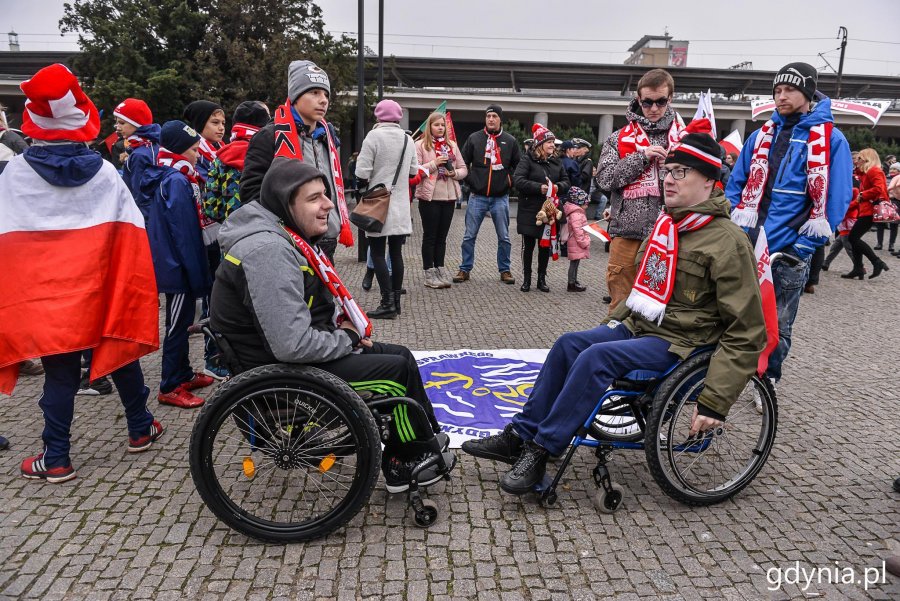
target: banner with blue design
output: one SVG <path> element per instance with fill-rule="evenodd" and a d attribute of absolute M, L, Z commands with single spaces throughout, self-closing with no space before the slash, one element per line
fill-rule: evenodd
<path fill-rule="evenodd" d="M 548 349 L 517 349 L 475 350 L 464 349 L 448 351 L 414 351 L 425 388 L 443 430 L 449 434 L 452 447 L 457 448 L 466 440 L 477 437 L 485 437 L 500 431 L 525 404 L 547 354 Z"/>

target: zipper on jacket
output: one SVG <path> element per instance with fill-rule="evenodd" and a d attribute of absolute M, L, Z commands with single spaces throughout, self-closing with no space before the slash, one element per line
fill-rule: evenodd
<path fill-rule="evenodd" d="M 778 184 L 781 180 L 783 174 L 786 167 L 789 163 L 794 149 L 793 144 L 791 143 L 788 150 L 779 167 L 779 170 L 773 183 L 773 187 Z"/>

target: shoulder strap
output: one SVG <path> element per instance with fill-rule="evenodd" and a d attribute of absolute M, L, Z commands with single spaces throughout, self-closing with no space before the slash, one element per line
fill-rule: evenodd
<path fill-rule="evenodd" d="M 394 176 L 392 184 L 392 188 L 396 185 L 402 168 L 404 164 L 405 153 L 409 140 L 409 136 L 404 133 L 404 144 L 400 159 Z"/>

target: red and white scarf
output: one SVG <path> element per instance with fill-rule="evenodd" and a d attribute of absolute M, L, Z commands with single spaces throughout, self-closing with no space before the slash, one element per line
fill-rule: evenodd
<path fill-rule="evenodd" d="M 153 142 L 150 140 L 141 136 L 133 134 L 125 140 L 125 146 L 128 151 L 132 151 L 140 147 L 152 147 Z"/>
<path fill-rule="evenodd" d="M 487 137 L 487 139 L 484 156 L 485 164 L 491 164 L 491 171 L 495 171 L 505 169 L 501 159 L 500 148 L 497 139 L 502 131 L 492 135 L 485 127 L 484 131 Z"/>
<path fill-rule="evenodd" d="M 446 141 L 444 137 L 434 138 L 434 149 L 436 156 L 445 156 L 451 164 L 454 159 L 451 147 Z M 444 180 L 448 179 L 448 170 L 443 166 L 439 166 L 437 170 L 437 179 Z"/>
<path fill-rule="evenodd" d="M 249 140 L 258 132 L 260 128 L 244 123 L 235 123 L 232 127 L 231 135 L 229 141 L 233 142 L 237 140 Z"/>
<path fill-rule="evenodd" d="M 218 228 L 219 224 L 207 216 L 202 207 L 202 202 L 199 177 L 194 165 L 187 158 L 180 154 L 172 152 L 160 146 L 156 162 L 160 166 L 170 167 L 178 171 L 185 176 L 191 185 L 193 197 L 200 227 L 203 235 L 204 244 L 208 245 L 215 241 Z"/>
<path fill-rule="evenodd" d="M 813 237 L 828 236 L 832 233 L 826 215 L 830 162 L 830 140 L 833 123 L 821 123 L 810 128 L 807 143 L 807 193 L 813 203 L 808 219 L 799 230 L 799 234 Z M 770 119 L 763 126 L 756 138 L 746 183 L 741 195 L 741 201 L 732 212 L 731 219 L 736 225 L 752 228 L 757 225 L 759 205 L 769 177 L 769 154 L 773 143 L 776 124 Z"/>
<path fill-rule="evenodd" d="M 652 160 L 641 174 L 639 178 L 627 185 L 622 191 L 624 199 L 632 199 L 652 196 L 657 197 L 661 196 L 659 184 L 659 160 Z M 641 152 L 651 145 L 650 140 L 645 131 L 637 121 L 630 121 L 625 127 L 620 130 L 618 138 L 618 147 L 620 159 L 634 152 Z M 679 141 L 685 125 L 680 115 L 676 112 L 668 133 L 668 148 Z"/>
<path fill-rule="evenodd" d="M 541 238 L 538 246 L 551 249 L 551 256 L 554 261 L 558 260 L 559 256 L 559 252 L 558 229 L 555 211 L 550 217 L 552 219 L 549 223 L 544 225 Z M 557 211 L 559 208 L 558 188 L 548 177 L 547 181 L 548 189 L 546 195 L 546 199 L 552 202 Z"/>
<path fill-rule="evenodd" d="M 280 106 L 276 109 L 274 121 L 275 125 L 275 156 L 286 157 L 303 161 L 302 145 L 293 116 L 289 98 L 285 104 Z M 340 159 L 328 122 L 322 121 L 327 137 L 331 163 L 332 181 L 336 196 L 335 200 L 339 210 L 341 226 L 338 242 L 347 247 L 352 247 L 354 243 L 345 196 Z"/>
<path fill-rule="evenodd" d="M 648 320 L 661 324 L 664 317 L 666 307 L 673 293 L 677 263 L 678 245 L 678 232 L 699 230 L 712 221 L 714 216 L 691 212 L 676 224 L 669 214 L 663 211 L 659 215 L 649 239 L 633 288 L 626 302 L 627 306 Z"/>
<path fill-rule="evenodd" d="M 349 319 L 361 338 L 369 338 L 372 334 L 372 324 L 366 314 L 358 305 L 335 271 L 333 266 L 324 252 L 311 245 L 291 229 L 282 224 L 282 228 L 286 231 L 297 248 L 303 254 L 311 268 L 331 293 L 342 313 L 337 319 L 335 325 L 340 326 L 345 319 Z"/>
<path fill-rule="evenodd" d="M 219 146 L 218 146 L 204 138 L 201 138 L 197 153 L 204 159 L 211 163 L 215 160 L 217 151 Z"/>

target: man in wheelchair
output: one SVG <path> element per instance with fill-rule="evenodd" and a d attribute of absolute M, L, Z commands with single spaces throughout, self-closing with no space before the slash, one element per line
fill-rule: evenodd
<path fill-rule="evenodd" d="M 390 435 L 383 455 L 382 468 L 389 493 L 407 491 L 413 467 L 426 459 L 439 427 L 412 354 L 406 347 L 370 340 L 371 326 L 333 270 L 330 262 L 314 245 L 327 231 L 329 213 L 334 206 L 326 194 L 327 182 L 323 174 L 314 167 L 293 159 L 276 158 L 263 180 L 260 201 L 243 205 L 225 221 L 218 238 L 225 258 L 217 272 L 211 298 L 210 327 L 227 340 L 243 370 L 275 363 L 311 364 L 348 382 L 356 391 L 374 391 L 392 397 L 408 397 L 420 405 L 425 412 L 407 411 L 405 406 L 390 412 Z M 419 474 L 418 483 L 425 486 L 442 478 L 434 467 Z M 446 451 L 447 435 L 439 434 L 440 447 Z"/>
<path fill-rule="evenodd" d="M 464 442 L 462 449 L 472 455 L 514 464 L 500 480 L 500 488 L 510 494 L 525 494 L 543 479 L 548 455 L 560 456 L 613 381 L 636 369 L 664 371 L 702 346 L 717 344 L 691 422 L 691 434 L 715 428 L 725 420 L 732 404 L 750 380 L 767 340 L 754 253 L 745 233 L 729 220 L 729 203 L 719 190 L 713 190 L 721 169 L 720 147 L 699 122 L 668 154 L 662 173 L 666 207 L 661 213 L 649 238 L 644 241 L 636 259 L 641 261 L 631 295 L 595 329 L 563 334 L 551 348 L 524 408 L 500 434 Z"/>

